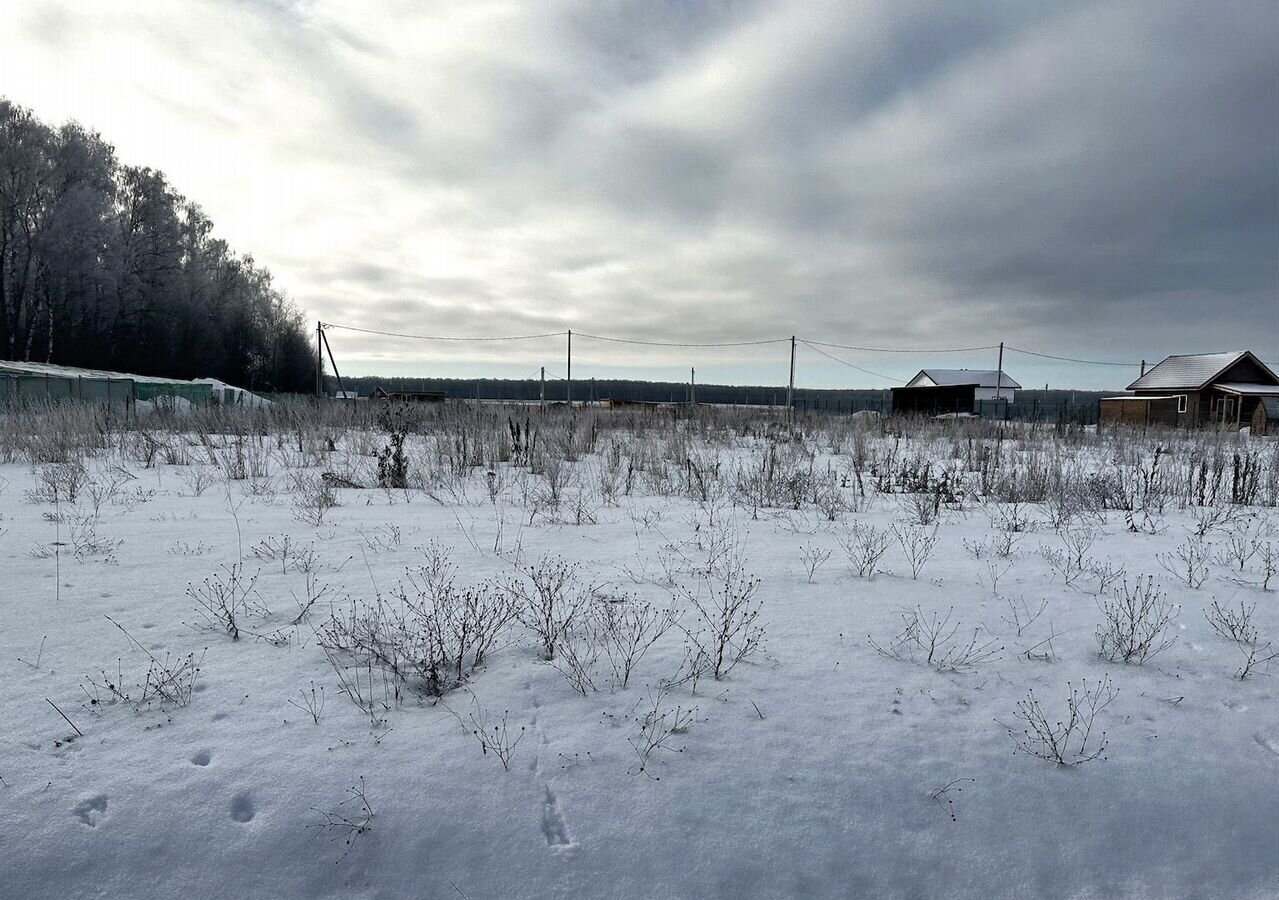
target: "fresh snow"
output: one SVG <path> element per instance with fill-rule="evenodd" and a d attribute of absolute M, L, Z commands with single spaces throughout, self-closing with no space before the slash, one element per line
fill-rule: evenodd
<path fill-rule="evenodd" d="M 373 470 L 355 446 L 383 441 L 379 433 L 307 460 L 272 454 L 267 476 L 229 481 L 210 463 L 147 466 L 131 454 L 104 450 L 87 462 L 95 481 L 119 486 L 100 502 L 97 551 L 75 559 L 68 511 L 93 507 L 85 491 L 74 505 L 26 501 L 42 470 L 21 461 L 0 465 L 0 890 L 4 898 L 850 898 L 1274 898 L 1279 894 L 1279 664 L 1239 681 L 1240 648 L 1214 633 L 1202 612 L 1211 602 L 1250 605 L 1261 636 L 1279 642 L 1277 594 L 1248 584 L 1258 573 L 1214 563 L 1202 588 L 1182 585 L 1156 561 L 1189 539 L 1193 515 L 1169 501 L 1158 534 L 1129 533 L 1121 513 L 1106 513 L 1088 557 L 1150 575 L 1180 608 L 1173 646 L 1139 667 L 1099 659 L 1094 632 L 1101 620 L 1093 577 L 1067 586 L 1038 550 L 1063 546 L 1038 505 L 1010 560 L 974 557 L 965 546 L 999 534 L 977 501 L 943 511 L 937 547 L 916 581 L 895 540 L 872 580 L 853 576 L 838 537 L 854 522 L 886 529 L 906 519 L 903 497 L 875 493 L 830 524 L 810 506 L 797 511 L 659 495 L 645 479 L 609 506 L 593 491 L 599 457 L 578 461 L 571 496 L 590 508 L 581 526 L 574 511 L 530 518 L 528 469 L 479 470 L 430 491 L 343 490 L 318 528 L 294 518 L 298 474 Z M 316 635 L 333 606 L 393 593 L 431 540 L 451 548 L 460 585 L 516 576 L 515 564 L 553 553 L 582 564 L 578 579 L 670 606 L 662 562 L 697 556 L 713 531 L 737 536 L 746 571 L 759 577 L 765 645 L 726 676 L 672 689 L 665 703 L 694 711 L 694 721 L 641 774 L 631 742 L 645 697 L 684 660 L 683 636 L 672 629 L 642 661 L 629 689 L 577 694 L 518 624 L 467 684 L 436 702 L 411 690 L 373 721 L 343 694 Z M 1108 742 L 1104 758 L 1066 769 L 1014 750 L 1007 728 L 1029 689 L 1054 716 L 1064 715 L 1069 686 L 1106 677 L 1120 693 L 1096 719 Z M 903 608 L 953 615 L 1004 649 L 969 673 L 945 673 L 876 653 L 900 631 Z M 147 659 L 130 638 L 161 659 L 195 653 L 201 668 L 189 706 L 144 708 L 90 701 L 91 680 L 138 682 Z M 269 616 L 245 619 L 250 634 L 235 642 L 199 617 L 186 588 L 241 560 Z M 317 553 L 316 578 L 333 592 L 293 628 L 307 575 L 253 555 L 262 540 L 287 537 Z M 737 467 L 759 467 L 764 445 L 751 438 L 709 442 L 691 438 L 695 463 L 718 462 L 726 499 Z M 506 714 L 511 732 L 523 731 L 507 770 L 474 737 L 470 716 Z M 363 820 L 349 790 L 362 784 L 374 818 L 348 845 L 323 814 Z M 1020 638 L 1008 623 L 1009 600 L 1048 607 Z M 800 558 L 805 544 L 833 552 L 810 583 Z M 1055 447 L 1087 467 L 1106 457 L 1094 444 Z M 850 457 L 818 450 L 815 469 L 851 473 Z M 944 464 L 952 448 L 943 433 L 914 447 Z M 326 700 L 318 725 L 299 706 L 313 683 Z M 1053 629 L 1055 661 L 1026 658 Z M 1248 527 L 1279 519 L 1254 506 Z M 686 457 L 672 453 L 672 478 L 682 478 Z M 1206 535 L 1218 549 L 1232 525 Z"/>

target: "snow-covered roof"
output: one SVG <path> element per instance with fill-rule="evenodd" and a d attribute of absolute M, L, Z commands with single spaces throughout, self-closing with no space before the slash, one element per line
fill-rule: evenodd
<path fill-rule="evenodd" d="M 1213 386 L 1229 392 L 1247 395 L 1255 395 L 1272 396 L 1279 395 L 1279 385 L 1270 385 L 1246 383 L 1219 383 Z"/>
<path fill-rule="evenodd" d="M 1169 356 L 1127 387 L 1131 390 L 1160 390 L 1175 389 L 1196 390 L 1201 389 L 1241 360 L 1249 359 L 1267 373 L 1274 383 L 1279 383 L 1279 379 L 1250 351 L 1243 350 L 1216 353 Z"/>
<path fill-rule="evenodd" d="M 18 374 L 64 378 L 81 378 L 124 380 L 147 383 L 189 383 L 183 379 L 136 375 L 111 371 L 35 362 L 0 360 L 0 373 Z"/>
<path fill-rule="evenodd" d="M 974 385 L 984 388 L 1001 388 L 1018 389 L 1022 387 L 1005 372 L 1000 379 L 998 370 L 943 369 L 927 368 L 920 371 L 907 385 L 908 387 L 931 386 L 961 386 Z"/>

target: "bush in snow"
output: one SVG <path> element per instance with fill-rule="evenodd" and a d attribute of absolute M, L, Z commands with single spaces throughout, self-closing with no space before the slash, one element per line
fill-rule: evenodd
<path fill-rule="evenodd" d="M 911 569 L 912 579 L 917 579 L 923 567 L 932 554 L 938 539 L 938 526 L 934 524 L 930 527 L 918 524 L 897 524 L 892 527 L 892 532 L 901 547 Z"/>
<path fill-rule="evenodd" d="M 737 547 L 714 569 L 702 569 L 691 578 L 676 582 L 672 589 L 691 607 L 690 624 L 679 626 L 687 637 L 693 669 L 690 678 L 695 682 L 702 674 L 711 674 L 717 681 L 727 675 L 737 664 L 762 647 L 765 629 L 760 620 L 762 602 L 755 598 L 760 586 L 759 579 L 745 570 L 745 562 Z"/>
<path fill-rule="evenodd" d="M 1014 716 L 1022 722 L 1021 730 L 1005 726 L 1015 745 L 1014 753 L 1020 751 L 1063 767 L 1073 767 L 1103 757 L 1108 744 L 1105 730 L 1094 734 L 1097 716 L 1118 696 L 1118 689 L 1112 686 L 1107 675 L 1090 689 L 1086 679 L 1078 688 L 1068 683 L 1069 696 L 1066 701 L 1065 720 L 1057 720 L 1043 708 L 1031 689 L 1026 698 L 1018 702 Z"/>
<path fill-rule="evenodd" d="M 244 628 L 244 619 L 250 615 L 264 617 L 269 614 L 255 590 L 258 574 L 246 578 L 242 565 L 237 563 L 223 569 L 222 573 L 216 573 L 198 584 L 188 584 L 186 595 L 196 602 L 196 611 L 205 621 L 209 627 L 226 632 L 232 640 L 238 640 Z"/>
<path fill-rule="evenodd" d="M 522 622 L 535 632 L 541 645 L 543 658 L 552 661 L 580 617 L 586 614 L 594 593 L 594 587 L 584 587 L 576 581 L 580 566 L 559 556 L 549 555 L 522 570 L 522 576 L 507 583 L 504 590 L 513 601 Z"/>
<path fill-rule="evenodd" d="M 650 690 L 645 698 L 638 701 L 631 711 L 630 717 L 637 730 L 627 739 L 637 756 L 638 766 L 633 775 L 644 774 L 655 781 L 661 778 L 652 774 L 654 755 L 659 750 L 677 753 L 683 752 L 683 746 L 674 746 L 678 736 L 686 733 L 696 721 L 697 706 L 686 708 L 681 705 L 669 706 L 666 701 L 667 686 L 660 686 Z"/>
<path fill-rule="evenodd" d="M 883 646 L 868 635 L 868 641 L 874 650 L 887 658 L 913 662 L 920 661 L 939 672 L 966 672 L 994 659 L 1004 648 L 992 639 L 981 639 L 981 629 L 975 627 L 970 634 L 960 632 L 961 622 L 952 620 L 954 611 L 952 607 L 943 615 L 935 611 L 925 614 L 919 606 L 902 613 L 903 629 Z"/>
<path fill-rule="evenodd" d="M 1204 611 L 1207 621 L 1216 633 L 1225 638 L 1239 644 L 1250 645 L 1258 641 L 1258 631 L 1252 623 L 1252 614 L 1255 609 L 1255 602 L 1250 608 L 1241 600 L 1237 612 L 1229 607 L 1222 607 L 1217 601 L 1213 601 Z"/>
<path fill-rule="evenodd" d="M 1169 626 L 1179 613 L 1179 607 L 1168 602 L 1165 595 L 1155 585 L 1152 576 L 1138 577 L 1132 585 L 1125 579 L 1121 586 L 1099 605 L 1104 619 L 1096 630 L 1095 636 L 1099 646 L 1099 655 L 1108 660 L 1139 665 L 1171 646 L 1175 641 L 1175 637 L 1167 634 Z"/>
<path fill-rule="evenodd" d="M 1189 538 L 1172 553 L 1157 554 L 1156 559 L 1164 570 L 1193 589 L 1200 588 L 1209 576 L 1208 562 L 1211 555 L 1211 547 L 1198 538 Z"/>
<path fill-rule="evenodd" d="M 890 534 L 866 523 L 854 523 L 840 535 L 839 540 L 848 557 L 852 571 L 859 577 L 871 579 L 879 568 L 880 563 L 891 542 Z"/>

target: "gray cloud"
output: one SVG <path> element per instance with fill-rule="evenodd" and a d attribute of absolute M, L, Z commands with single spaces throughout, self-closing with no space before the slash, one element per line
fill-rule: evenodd
<path fill-rule="evenodd" d="M 948 4 L 901 2 L 560 2 L 511 8 L 477 3 L 446 10 L 393 0 L 349 10 L 338 4 L 279 2 L 201 8 L 227 29 L 194 45 L 177 15 L 146 19 L 157 52 L 190 52 L 186 66 L 220 104 L 186 113 L 238 134 L 300 180 L 278 213 L 282 232 L 321 222 L 341 240 L 266 239 L 251 248 L 318 317 L 395 330 L 484 334 L 566 327 L 652 339 L 730 340 L 801 333 L 848 343 L 905 346 L 1009 342 L 1065 355 L 1129 357 L 1245 346 L 1279 357 L 1279 16 L 1263 2 L 1000 2 Z M 1033 379 L 1115 385 L 1114 371 L 1042 369 L 1022 358 Z M 849 356 L 862 364 L 910 375 L 919 360 Z M 418 352 L 367 340 L 350 345 L 384 359 Z M 182 184 L 220 222 L 237 197 L 208 198 Z M 831 384 L 852 375 L 815 360 Z M 649 352 L 643 363 L 672 363 L 685 355 Z"/>

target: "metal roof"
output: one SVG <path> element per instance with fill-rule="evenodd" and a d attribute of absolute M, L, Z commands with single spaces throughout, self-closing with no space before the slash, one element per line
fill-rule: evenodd
<path fill-rule="evenodd" d="M 1249 359 L 1270 375 L 1273 383 L 1279 383 L 1279 379 L 1250 351 L 1243 350 L 1217 353 L 1169 356 L 1128 386 L 1128 390 L 1167 390 L 1171 389 L 1198 390 L 1211 382 L 1229 368 L 1243 359 Z"/>
<path fill-rule="evenodd" d="M 995 370 L 939 369 L 928 368 L 922 370 L 908 382 L 907 387 L 919 386 L 914 383 L 922 376 L 926 377 L 937 386 L 963 386 L 974 385 L 985 388 L 995 388 L 998 384 L 1000 388 L 1018 389 L 1022 387 L 1005 372 L 999 381 L 999 372 Z"/>
<path fill-rule="evenodd" d="M 1103 401 L 1139 401 L 1143 402 L 1157 400 L 1173 400 L 1180 399 L 1183 395 L 1170 394 L 1172 395 L 1122 395 L 1099 398 Z"/>
<path fill-rule="evenodd" d="M 191 383 L 183 379 L 145 376 L 117 372 L 44 363 L 20 361 L 0 360 L 0 374 L 10 374 L 51 377 L 56 378 L 88 378 L 100 380 L 129 380 L 145 383 Z"/>
<path fill-rule="evenodd" d="M 1214 387 L 1228 392 L 1246 395 L 1279 396 L 1279 385 L 1269 385 L 1250 383 L 1216 383 Z"/>

